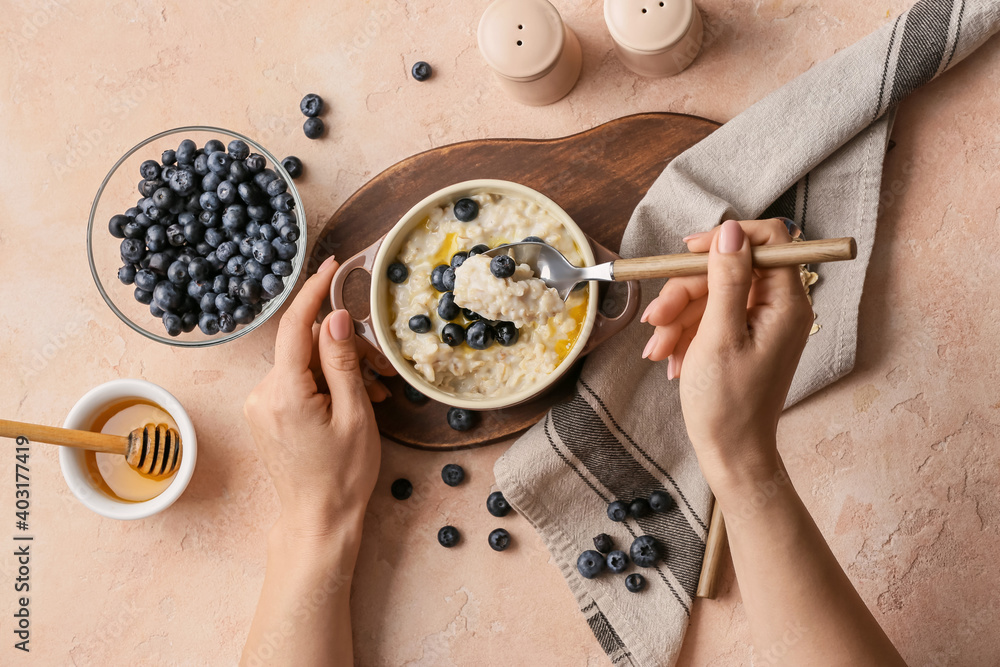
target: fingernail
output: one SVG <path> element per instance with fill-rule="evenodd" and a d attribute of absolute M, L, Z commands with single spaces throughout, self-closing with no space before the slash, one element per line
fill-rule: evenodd
<path fill-rule="evenodd" d="M 649 340 L 646 345 L 642 354 L 642 358 L 645 359 L 650 355 L 655 344 L 656 338 L 654 334 Z"/>
<path fill-rule="evenodd" d="M 332 255 L 323 261 L 318 270 L 318 272 L 322 272 L 328 268 L 335 261 L 335 257 L 336 256 Z"/>
<path fill-rule="evenodd" d="M 735 221 L 730 220 L 723 223 L 719 234 L 718 249 L 721 253 L 730 254 L 739 252 L 742 247 L 744 241 L 745 235 L 739 223 Z"/>
<path fill-rule="evenodd" d="M 640 319 L 641 323 L 647 322 L 650 312 L 653 307 L 653 303 L 650 303 L 644 311 Z"/>
<path fill-rule="evenodd" d="M 667 372 L 667 378 L 669 382 L 675 378 L 675 374 L 674 367 L 675 367 L 673 354 L 668 357 Z"/>
<path fill-rule="evenodd" d="M 793 240 L 799 238 L 802 233 L 801 228 L 792 220 L 788 218 L 779 218 L 785 225 L 789 235 Z"/>
<path fill-rule="evenodd" d="M 347 340 L 352 336 L 353 323 L 350 314 L 345 310 L 336 310 L 332 315 L 330 319 L 330 331 L 333 339 L 339 341 Z"/>
<path fill-rule="evenodd" d="M 704 235 L 707 232 L 700 232 L 698 233 L 692 234 L 685 237 L 682 240 L 685 244 Z"/>

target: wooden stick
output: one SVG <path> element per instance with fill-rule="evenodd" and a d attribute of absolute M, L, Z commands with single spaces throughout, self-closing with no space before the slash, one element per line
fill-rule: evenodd
<path fill-rule="evenodd" d="M 22 436 L 34 441 L 96 451 L 126 455 L 129 444 L 129 437 L 96 433 L 88 431 L 75 430 L 32 424 L 0 419 L 0 437 L 16 438 Z"/>
<path fill-rule="evenodd" d="M 723 514 L 716 500 L 713 507 L 706 543 L 706 548 L 696 594 L 697 597 L 712 599 L 716 598 L 716 590 L 718 577 L 721 566 L 722 554 L 726 544 L 726 529 Z"/>
<path fill-rule="evenodd" d="M 842 238 L 757 246 L 751 248 L 754 268 L 773 268 L 797 265 L 852 260 L 857 256 L 857 247 L 854 238 Z M 614 281 L 641 280 L 651 278 L 665 278 L 706 274 L 708 269 L 708 253 L 683 253 L 679 254 L 616 260 L 613 265 Z"/>

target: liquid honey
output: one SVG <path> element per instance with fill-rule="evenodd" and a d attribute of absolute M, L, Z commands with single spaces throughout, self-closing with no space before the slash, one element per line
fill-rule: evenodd
<path fill-rule="evenodd" d="M 153 480 L 145 477 L 130 467 L 123 455 L 100 452 L 85 451 L 86 468 L 93 479 L 96 487 L 114 499 L 129 502 L 142 502 L 156 497 L 170 485 L 174 475 L 161 480 Z M 140 400 L 129 400 L 113 405 L 95 419 L 90 430 L 101 433 L 125 436 L 147 424 L 166 424 L 169 428 L 177 429 L 177 425 L 167 412 L 153 403 Z"/>

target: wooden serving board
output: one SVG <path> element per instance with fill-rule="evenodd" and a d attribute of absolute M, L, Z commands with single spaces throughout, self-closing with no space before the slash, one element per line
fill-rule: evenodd
<path fill-rule="evenodd" d="M 417 154 L 389 167 L 358 190 L 333 215 L 319 235 L 308 265 L 311 271 L 332 254 L 345 261 L 383 236 L 413 204 L 445 186 L 471 179 L 488 178 L 510 180 L 534 188 L 560 205 L 591 238 L 617 253 L 626 224 L 639 201 L 670 160 L 714 131 L 719 125 L 703 118 L 669 113 L 645 113 L 620 118 L 572 136 L 549 140 L 513 139 L 485 139 L 449 145 Z M 445 405 L 429 401 L 419 406 L 405 399 L 402 380 L 394 377 L 383 379 L 394 395 L 374 408 L 382 435 L 406 445 L 435 450 L 460 449 L 488 444 L 512 437 L 536 423 L 552 405 L 570 395 L 579 373 L 579 364 L 549 392 L 533 401 L 499 411 L 482 413 L 477 428 L 460 433 L 447 426 Z M 349 311 L 358 319 L 368 314 L 368 275 L 356 270 L 349 279 L 345 294 Z"/>

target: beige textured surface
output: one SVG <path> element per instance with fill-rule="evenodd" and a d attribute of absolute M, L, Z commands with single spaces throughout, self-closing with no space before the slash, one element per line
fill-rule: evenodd
<path fill-rule="evenodd" d="M 0 416 L 58 424 L 79 395 L 97 383 L 120 377 L 143 377 L 167 387 L 189 408 L 199 430 L 201 454 L 192 485 L 175 507 L 158 517 L 130 524 L 101 519 L 75 503 L 61 478 L 55 450 L 36 447 L 32 457 L 32 664 L 97 664 L 233 664 L 242 645 L 264 571 L 264 532 L 275 516 L 275 497 L 240 416 L 243 397 L 269 368 L 276 322 L 222 349 L 179 352 L 133 335 L 103 306 L 87 271 L 83 234 L 91 198 L 108 167 L 127 147 L 158 130 L 190 123 L 218 124 L 251 134 L 279 154 L 298 154 L 308 167 L 301 185 L 312 233 L 365 180 L 404 156 L 452 141 L 483 137 L 565 135 L 630 112 L 670 109 L 725 121 L 772 89 L 872 30 L 910 3 L 891 2 L 701 1 L 707 28 L 705 52 L 675 80 L 647 81 L 626 72 L 614 57 L 598 1 L 557 3 L 584 45 L 582 80 L 569 96 L 550 108 L 526 108 L 499 98 L 475 47 L 475 27 L 486 2 L 358 2 L 283 4 L 256 0 L 183 3 L 12 0 L 4 5 L 0 93 L 0 265 L 4 281 L 0 317 Z M 914 665 L 980 665 L 1000 663 L 997 553 L 1000 549 L 998 323 L 995 287 L 998 269 L 1000 44 L 996 39 L 955 70 L 905 103 L 898 117 L 884 182 L 883 213 L 862 309 L 859 363 L 854 374 L 793 410 L 781 424 L 781 441 L 793 479 L 842 562 L 906 658 Z M 499 447 L 450 455 L 415 452 L 387 443 L 380 483 L 367 518 L 364 549 L 354 593 L 357 655 L 361 664 L 606 664 L 564 584 L 530 527 L 514 516 L 494 521 L 483 509 Z M 728 563 L 720 600 L 696 605 L 681 664 L 723 666 L 749 663 L 748 627 Z M 0 548 L 1 664 L 23 657 L 11 648 L 13 548 Z M 311 143 L 301 135 L 297 102 L 304 92 L 320 92 L 331 106 L 327 139 Z M 7 460 L 0 492 L 1 541 L 13 534 L 13 460 Z M 445 521 L 464 529 L 466 544 L 444 554 L 433 535 Z M 471 480 L 458 490 L 443 487 L 437 473 L 449 460 L 464 464 Z M 510 527 L 516 546 L 495 555 L 483 543 L 494 524 Z M 388 498 L 388 483 L 401 474 L 414 480 L 418 492 L 404 505 Z M 434 64 L 435 78 L 419 85 L 407 71 L 418 58 Z"/>

